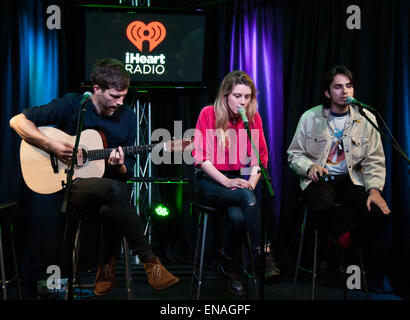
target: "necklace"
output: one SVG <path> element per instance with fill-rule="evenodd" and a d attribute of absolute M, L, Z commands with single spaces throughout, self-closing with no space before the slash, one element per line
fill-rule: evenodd
<path fill-rule="evenodd" d="M 343 139 L 343 134 L 346 124 L 346 117 L 348 113 L 348 112 L 340 114 L 335 113 L 331 112 L 332 118 L 333 116 L 332 121 L 334 129 L 333 128 L 334 133 L 334 137 L 337 139 L 336 142 L 338 149 L 339 153 L 343 151 L 343 142 L 342 137 Z M 340 126 L 337 125 L 339 124 Z"/>

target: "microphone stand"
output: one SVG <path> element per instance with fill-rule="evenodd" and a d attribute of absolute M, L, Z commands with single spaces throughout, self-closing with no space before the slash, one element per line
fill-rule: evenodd
<path fill-rule="evenodd" d="M 271 183 L 271 179 L 266 169 L 263 165 L 260 159 L 259 153 L 252 139 L 249 127 L 249 123 L 246 121 L 244 121 L 244 125 L 247 131 L 247 134 L 252 146 L 254 152 L 259 164 L 260 169 L 258 173 L 261 173 L 263 178 L 264 183 L 262 183 L 261 198 L 261 241 L 260 245 L 261 249 L 260 260 L 261 266 L 259 274 L 259 299 L 264 300 L 264 278 L 266 263 L 265 247 L 267 218 L 266 210 L 269 206 L 268 207 L 266 203 L 269 199 L 273 199 L 275 196 Z"/>
<path fill-rule="evenodd" d="M 382 132 L 379 128 L 366 114 L 363 110 L 364 107 L 362 105 L 358 105 L 358 109 L 360 114 L 379 132 L 384 139 L 390 143 L 399 154 L 403 157 L 406 162 L 410 165 L 410 160 L 400 147 L 397 146 L 386 134 Z M 370 110 L 374 110 L 377 114 L 377 111 L 373 108 L 369 106 L 365 106 Z M 410 170 L 409 168 L 408 174 L 410 174 Z"/>
<path fill-rule="evenodd" d="M 73 218 L 71 214 L 67 214 L 68 210 L 69 202 L 71 195 L 73 180 L 74 168 L 76 163 L 79 143 L 82 130 L 83 126 L 84 118 L 86 110 L 86 103 L 88 99 L 80 103 L 81 108 L 79 112 L 79 119 L 78 117 L 76 136 L 73 152 L 70 163 L 70 166 L 68 170 L 66 170 L 67 176 L 66 183 L 63 182 L 63 186 L 65 190 L 64 196 L 60 212 L 66 216 L 66 225 L 63 239 L 63 243 L 61 253 L 62 257 L 64 254 L 65 245 L 67 240 L 67 233 L 73 231 Z M 68 275 L 67 284 L 67 300 L 73 300 L 73 259 L 72 252 L 74 244 L 69 240 L 68 250 L 69 256 L 72 259 L 69 259 Z"/>

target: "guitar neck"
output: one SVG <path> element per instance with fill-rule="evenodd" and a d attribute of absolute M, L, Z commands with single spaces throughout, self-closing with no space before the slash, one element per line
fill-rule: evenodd
<path fill-rule="evenodd" d="M 125 156 L 129 155 L 140 154 L 150 153 L 156 145 L 157 144 L 148 144 L 150 145 L 130 146 L 122 147 Z M 90 150 L 86 151 L 87 155 L 88 156 L 86 156 L 89 161 L 105 159 L 109 158 L 110 155 L 114 148 L 108 148 L 104 149 Z"/>

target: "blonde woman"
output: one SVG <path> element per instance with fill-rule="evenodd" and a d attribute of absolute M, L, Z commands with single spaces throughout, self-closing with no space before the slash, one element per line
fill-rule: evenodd
<path fill-rule="evenodd" d="M 268 152 L 263 130 L 261 118 L 257 110 L 256 88 L 250 76 L 242 71 L 233 71 L 225 76 L 220 86 L 214 105 L 204 107 L 201 111 L 196 125 L 194 154 L 197 180 L 196 184 L 198 197 L 203 203 L 221 208 L 226 208 L 228 212 L 229 223 L 223 244 L 223 248 L 218 266 L 219 271 L 227 277 L 229 290 L 237 295 L 243 295 L 245 291 L 236 268 L 236 259 L 242 243 L 245 231 L 249 232 L 253 249 L 257 252 L 260 247 L 260 207 L 254 191 L 260 178 L 259 163 L 254 153 L 238 108 L 245 110 L 251 132 L 252 139 L 258 151 L 262 164 L 266 167 L 268 163 Z M 272 276 L 272 257 L 268 253 L 267 266 L 267 272 Z M 275 269 L 276 274 L 280 273 Z"/>

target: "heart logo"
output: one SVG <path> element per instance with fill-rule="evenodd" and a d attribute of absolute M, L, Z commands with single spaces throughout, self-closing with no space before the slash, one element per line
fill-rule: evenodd
<path fill-rule="evenodd" d="M 127 26 L 126 32 L 128 39 L 142 52 L 143 41 L 149 41 L 149 52 L 150 52 L 163 41 L 166 35 L 166 30 L 163 24 L 157 21 L 152 22 L 147 25 L 140 21 L 133 21 Z"/>

